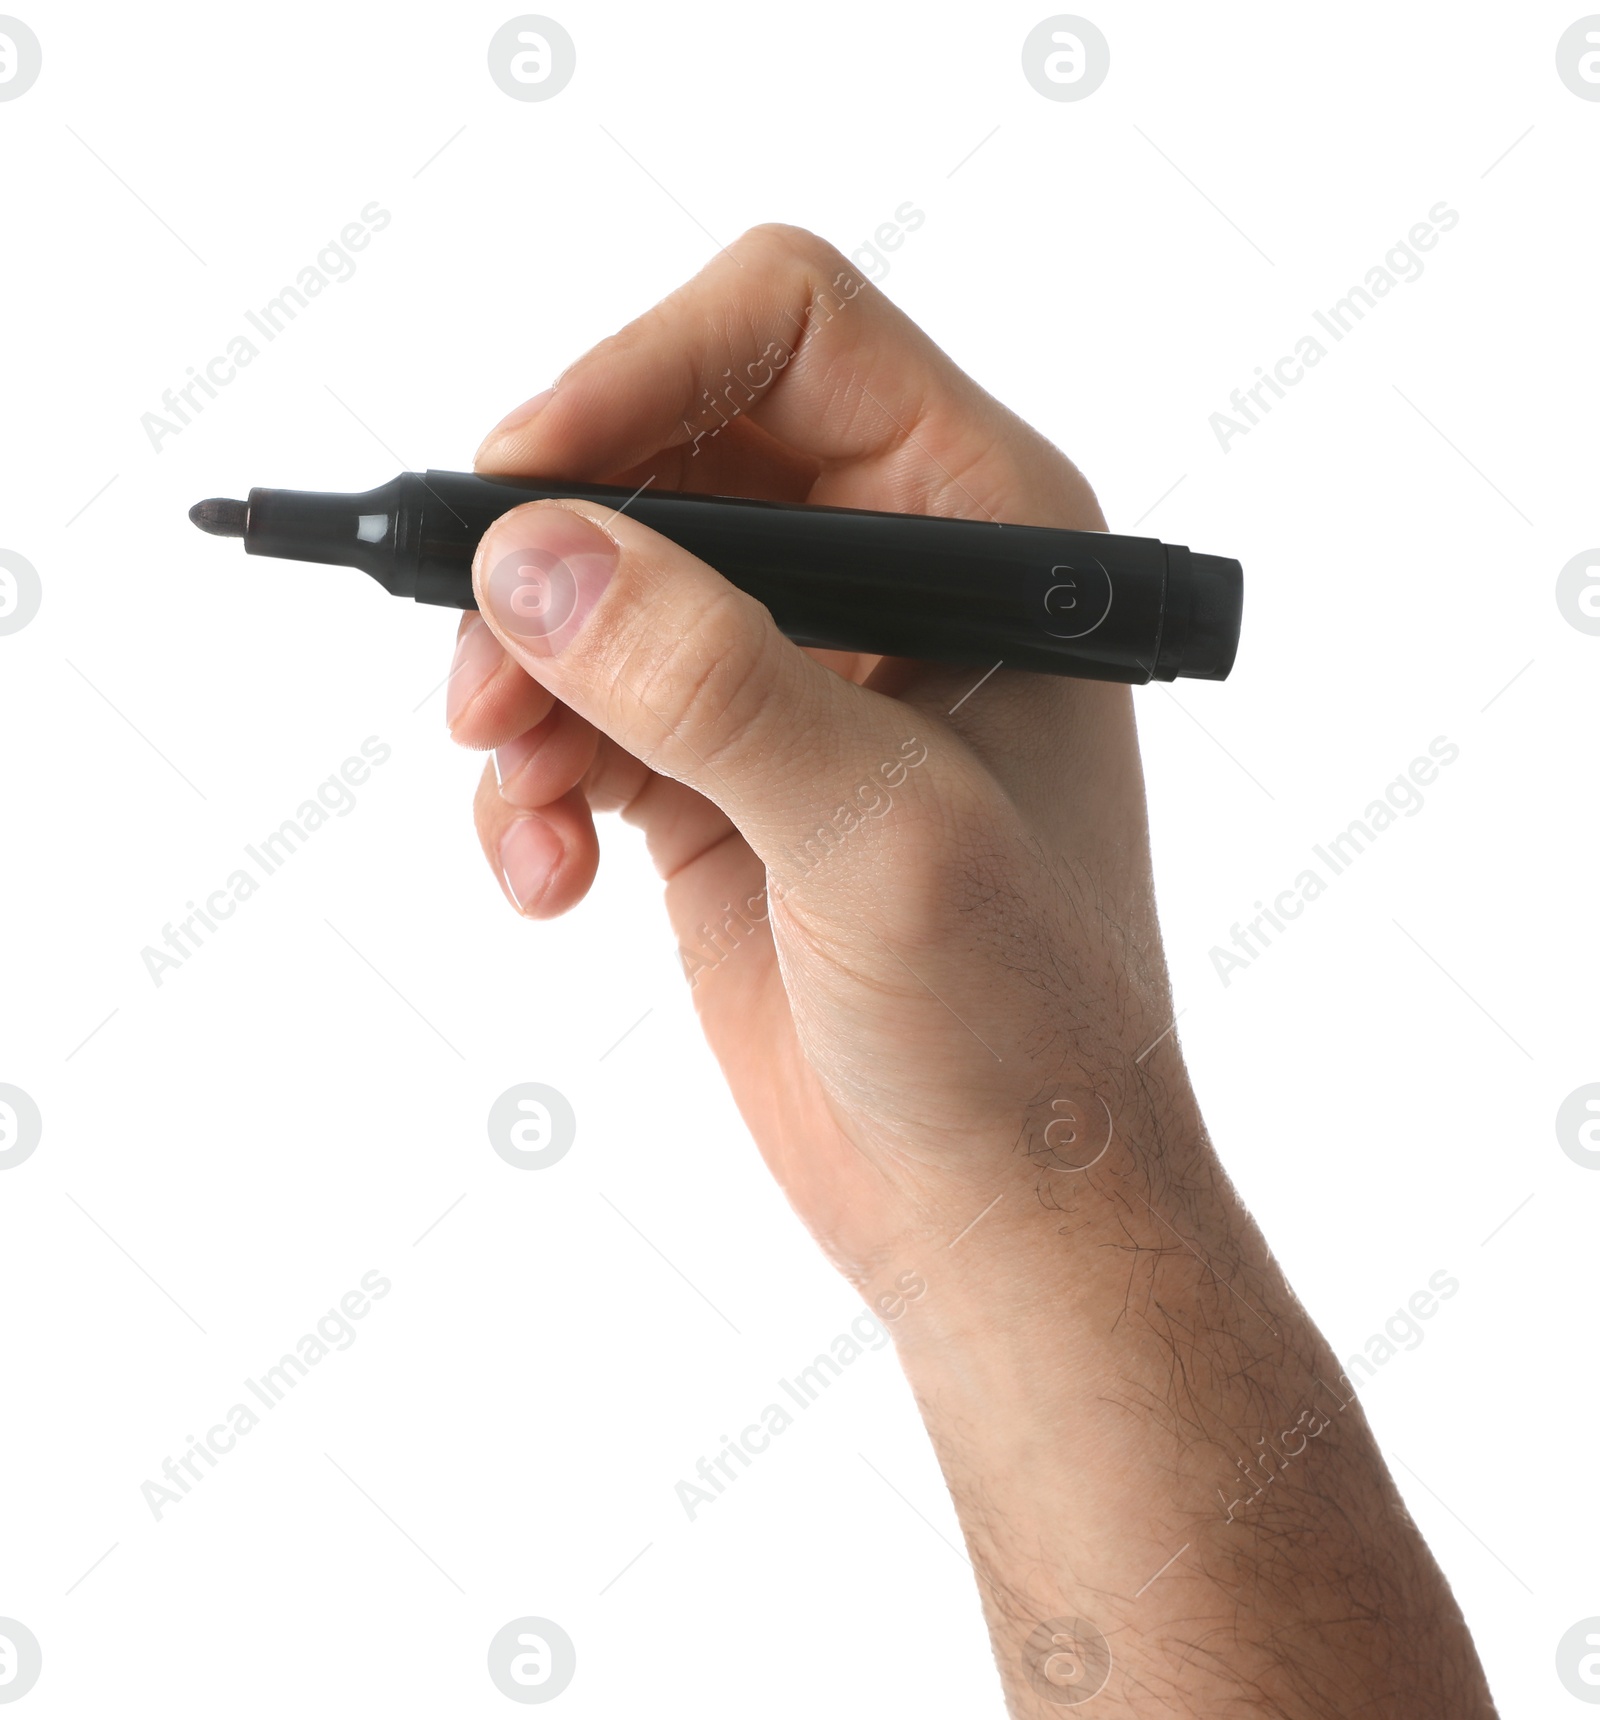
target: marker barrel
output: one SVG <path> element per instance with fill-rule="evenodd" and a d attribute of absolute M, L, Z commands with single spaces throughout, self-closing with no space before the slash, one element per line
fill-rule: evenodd
<path fill-rule="evenodd" d="M 244 546 L 252 554 L 360 567 L 395 595 L 461 609 L 475 608 L 470 569 L 476 545 L 495 519 L 522 502 L 558 498 L 587 499 L 621 512 L 680 544 L 765 605 L 784 634 L 804 645 L 1022 669 L 1116 682 L 1227 677 L 1236 652 L 1243 601 L 1240 563 L 1152 539 L 1021 525 L 778 503 L 689 493 L 431 471 L 405 474 L 367 493 L 346 495 L 257 488 L 250 492 Z"/>

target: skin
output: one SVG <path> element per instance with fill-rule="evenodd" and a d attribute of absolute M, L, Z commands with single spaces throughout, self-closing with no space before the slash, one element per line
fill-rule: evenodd
<path fill-rule="evenodd" d="M 466 747 L 500 750 L 480 782 L 473 813 L 492 872 L 519 913 L 550 918 L 579 904 L 599 864 L 594 813 L 614 810 L 644 830 L 705 1033 L 761 1153 L 803 1222 L 892 1332 L 960 1514 L 1011 1713 L 1045 1717 L 1090 1701 L 1096 1715 L 1477 1717 L 1494 1709 L 1460 1612 L 1389 1478 L 1354 1392 L 1224 1176 L 1180 1056 L 1154 899 L 1143 784 L 1129 688 L 998 670 L 973 692 L 976 669 L 803 651 L 778 634 L 764 608 L 626 513 L 566 500 L 513 510 L 483 540 L 474 576 L 483 615 L 465 617 L 448 699 L 451 734 Z M 1099 530 L 1107 527 L 1089 485 L 1065 456 L 985 393 L 827 244 L 793 227 L 758 227 L 685 286 L 590 352 L 489 434 L 478 470 Z M 581 571 L 574 613 L 529 625 L 494 602 L 554 557 Z"/>

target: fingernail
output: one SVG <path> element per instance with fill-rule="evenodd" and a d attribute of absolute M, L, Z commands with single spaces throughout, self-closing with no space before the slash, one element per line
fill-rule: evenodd
<path fill-rule="evenodd" d="M 520 912 L 526 914 L 536 906 L 548 888 L 564 852 L 564 845 L 554 829 L 544 820 L 533 814 L 515 819 L 502 834 L 499 851 L 502 874 L 507 889 Z"/>
<path fill-rule="evenodd" d="M 480 548 L 480 596 L 501 629 L 539 657 L 553 656 L 571 643 L 613 576 L 618 558 L 617 544 L 587 517 L 554 504 L 525 509 L 487 534 Z"/>
<path fill-rule="evenodd" d="M 447 726 L 453 728 L 458 718 L 504 660 L 505 654 L 499 641 L 480 617 L 475 617 L 459 639 L 448 680 L 446 714 Z"/>
<path fill-rule="evenodd" d="M 552 397 L 555 389 L 552 385 L 514 409 L 495 425 L 484 439 L 479 451 L 481 453 L 503 437 L 525 427 L 544 409 Z"/>

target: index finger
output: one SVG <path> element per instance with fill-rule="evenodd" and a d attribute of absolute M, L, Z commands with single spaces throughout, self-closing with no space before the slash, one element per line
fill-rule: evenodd
<path fill-rule="evenodd" d="M 813 501 L 1015 519 L 1027 504 L 1017 468 L 1038 458 L 1040 487 L 1060 492 L 1073 469 L 1056 450 L 984 392 L 835 248 L 800 228 L 762 225 L 744 235 L 683 287 L 573 363 L 533 415 L 498 426 L 477 456 L 480 470 L 575 478 L 638 467 L 663 450 L 678 449 L 678 472 L 692 480 L 694 455 L 742 416 L 822 468 Z"/>

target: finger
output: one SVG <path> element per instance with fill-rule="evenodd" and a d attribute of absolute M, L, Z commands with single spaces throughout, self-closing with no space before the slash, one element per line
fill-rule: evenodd
<path fill-rule="evenodd" d="M 647 788 L 660 780 L 646 765 L 601 732 L 595 758 L 584 780 L 584 787 L 591 809 L 597 813 L 619 812 L 631 822 L 643 822 L 631 815 Z"/>
<path fill-rule="evenodd" d="M 719 806 L 684 784 L 649 770 L 607 737 L 602 737 L 601 750 L 616 762 L 609 773 L 599 763 L 586 781 L 592 809 L 597 805 L 596 793 L 616 795 L 635 770 L 644 780 L 619 809 L 624 820 L 643 831 L 651 858 L 662 878 L 670 884 L 712 850 L 738 833 L 735 826 Z"/>
<path fill-rule="evenodd" d="M 819 798 L 827 799 L 882 760 L 895 758 L 906 739 L 903 709 L 839 677 L 781 636 L 765 608 L 676 544 L 623 515 L 576 501 L 525 505 L 498 519 L 478 548 L 473 581 L 484 617 L 511 655 L 554 694 L 644 765 L 698 792 L 721 809 L 780 878 L 788 860 L 787 841 L 813 835 Z"/>
<path fill-rule="evenodd" d="M 479 749 L 496 747 L 540 723 L 551 711 L 554 701 L 548 691 L 527 676 L 523 669 L 507 656 L 496 637 L 475 612 L 464 614 L 446 689 L 446 723 L 452 738 L 462 745 Z"/>
<path fill-rule="evenodd" d="M 713 898 L 722 870 L 709 873 L 697 864 L 726 845 L 738 833 L 725 813 L 703 796 L 673 779 L 660 776 L 559 702 L 545 724 L 558 723 L 578 741 L 562 762 L 558 757 L 570 742 L 554 734 L 540 747 L 531 746 L 520 768 L 514 761 L 522 754 L 522 739 L 496 751 L 494 796 L 488 792 L 489 773 L 481 780 L 476 805 L 480 836 L 492 864 L 500 864 L 499 844 L 510 819 L 523 810 L 544 811 L 550 804 L 576 791 L 586 802 L 590 812 L 615 811 L 644 832 L 652 860 L 668 887 L 668 904 L 675 922 L 716 913 L 722 905 Z M 566 896 L 557 912 L 565 910 L 577 896 Z M 581 770 L 576 769 L 580 755 L 588 759 Z M 511 753 L 511 762 L 502 762 L 501 753 Z M 511 888 L 502 872 L 502 887 Z"/>
<path fill-rule="evenodd" d="M 474 802 L 475 822 L 484 853 L 510 904 L 524 917 L 546 919 L 568 911 L 587 893 L 598 867 L 599 847 L 590 810 L 581 790 L 574 790 L 535 811 L 513 807 L 501 796 L 492 766 L 486 766 Z"/>
<path fill-rule="evenodd" d="M 493 763 L 502 798 L 516 808 L 537 808 L 560 798 L 582 781 L 594 762 L 600 736 L 593 726 L 566 706 L 556 702 L 542 721 L 495 749 Z"/>
<path fill-rule="evenodd" d="M 984 518 L 1018 518 L 1033 523 L 1104 529 L 1092 492 L 1063 455 L 983 391 L 833 247 L 799 228 L 763 225 L 750 231 L 660 304 L 576 361 L 550 389 L 496 427 L 478 454 L 480 470 L 576 477 L 635 468 L 667 449 L 684 449 L 689 467 L 745 417 L 820 469 L 812 501 Z"/>
<path fill-rule="evenodd" d="M 744 496 L 775 501 L 804 502 L 810 495 L 822 471 L 819 462 L 783 444 L 748 416 L 739 416 L 695 442 L 655 450 L 645 459 L 616 472 L 593 472 L 593 480 L 607 482 L 632 491 L 648 483 L 657 488 Z"/>

